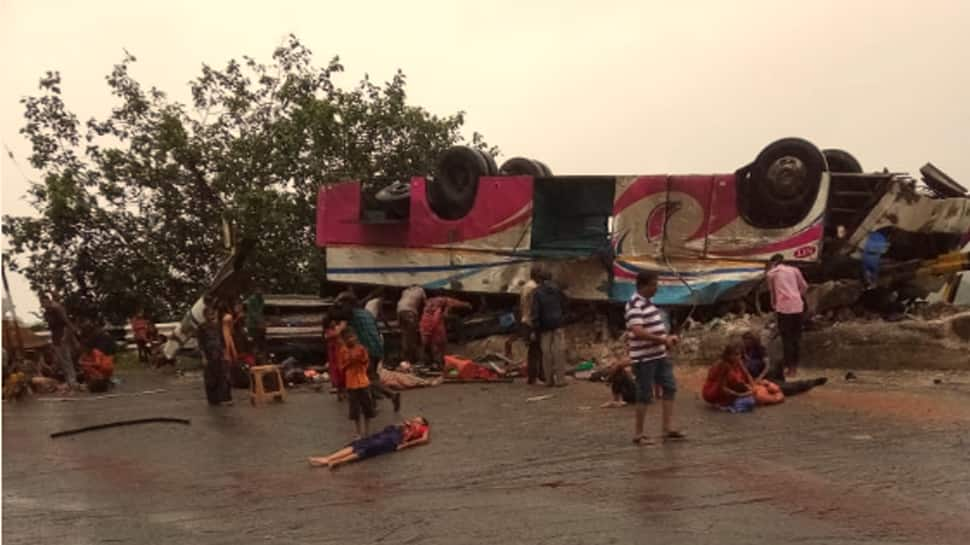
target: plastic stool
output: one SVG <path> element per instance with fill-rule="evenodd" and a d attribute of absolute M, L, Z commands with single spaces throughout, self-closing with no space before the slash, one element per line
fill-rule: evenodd
<path fill-rule="evenodd" d="M 256 406 L 264 405 L 269 400 L 285 401 L 286 394 L 283 379 L 278 367 L 274 365 L 263 365 L 261 366 L 255 366 L 250 368 L 250 399 L 251 405 Z M 265 391 L 263 377 L 269 375 L 274 376 L 277 383 L 277 389 L 269 391 Z"/>

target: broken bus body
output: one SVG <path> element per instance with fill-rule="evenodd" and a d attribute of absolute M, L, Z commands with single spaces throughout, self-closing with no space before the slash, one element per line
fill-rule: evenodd
<path fill-rule="evenodd" d="M 708 305 L 749 296 L 762 278 L 765 262 L 776 252 L 802 267 L 811 281 L 862 275 L 863 255 L 873 252 L 873 232 L 880 236 L 879 261 L 887 266 L 932 258 L 960 249 L 970 234 L 970 201 L 964 189 L 929 164 L 924 170 L 924 185 L 901 173 L 864 173 L 855 158 L 840 150 L 820 150 L 805 140 L 790 137 L 770 144 L 751 163 L 731 173 L 688 175 L 554 176 L 543 163 L 517 157 L 497 169 L 490 157 L 467 147 L 454 147 L 443 154 L 435 177 L 414 177 L 407 183 L 398 182 L 373 193 L 367 183 L 351 182 L 322 186 L 318 195 L 316 241 L 325 250 L 326 282 L 397 287 L 419 284 L 427 288 L 487 294 L 517 293 L 536 264 L 551 272 L 574 300 L 625 301 L 631 296 L 638 271 L 657 271 L 661 284 L 654 300 L 660 305 Z"/>

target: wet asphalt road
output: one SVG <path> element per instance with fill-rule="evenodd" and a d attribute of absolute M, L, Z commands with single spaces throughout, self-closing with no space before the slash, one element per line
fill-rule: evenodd
<path fill-rule="evenodd" d="M 253 410 L 238 391 L 236 407 L 213 409 L 207 407 L 197 378 L 162 377 L 144 372 L 127 375 L 121 393 L 164 387 L 165 393 L 139 397 L 63 402 L 38 401 L 3 407 L 3 542 L 8 544 L 113 543 L 384 543 L 407 544 L 522 543 L 687 543 L 696 544 L 803 543 L 833 544 L 886 543 L 965 544 L 970 536 L 970 375 L 951 374 L 941 386 L 919 375 L 894 381 L 871 373 L 855 384 L 839 381 L 778 406 L 741 416 L 708 411 L 696 398 L 702 370 L 681 370 L 677 417 L 692 439 L 682 444 L 635 447 L 630 443 L 633 414 L 629 409 L 598 409 L 609 393 L 603 385 L 580 383 L 553 392 L 553 399 L 527 403 L 526 398 L 551 392 L 522 384 L 450 385 L 405 393 L 404 415 L 425 414 L 433 424 L 432 444 L 331 471 L 308 468 L 304 458 L 340 448 L 352 432 L 343 406 L 326 394 L 304 391 L 291 394 L 285 404 Z M 51 432 L 107 421 L 152 416 L 191 417 L 191 426 L 159 424 L 100 431 L 52 440 Z M 659 426 L 659 407 L 651 407 L 647 423 L 655 432 Z M 383 426 L 394 419 L 386 404 L 375 423 Z"/>

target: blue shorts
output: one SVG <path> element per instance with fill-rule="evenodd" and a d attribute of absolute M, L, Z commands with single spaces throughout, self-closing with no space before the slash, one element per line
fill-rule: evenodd
<path fill-rule="evenodd" d="M 632 364 L 637 386 L 637 403 L 647 404 L 653 401 L 653 394 L 654 384 L 659 384 L 662 388 L 664 400 L 674 400 L 676 393 L 676 385 L 673 373 L 672 363 L 667 357 L 643 361 L 634 361 Z"/>
<path fill-rule="evenodd" d="M 354 453 L 357 454 L 359 459 L 363 459 L 395 451 L 402 441 L 402 431 L 396 426 L 388 426 L 382 431 L 370 436 L 355 441 L 351 443 L 351 447 Z"/>

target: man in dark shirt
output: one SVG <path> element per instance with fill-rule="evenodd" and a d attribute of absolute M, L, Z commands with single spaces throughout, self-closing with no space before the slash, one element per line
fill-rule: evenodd
<path fill-rule="evenodd" d="M 76 389 L 78 385 L 71 347 L 74 343 L 75 329 L 64 308 L 61 304 L 55 301 L 49 295 L 43 295 L 40 300 L 51 336 L 53 358 L 63 371 L 65 380 L 72 389 Z"/>
<path fill-rule="evenodd" d="M 246 319 L 246 331 L 254 345 L 256 354 L 262 357 L 266 355 L 266 325 L 264 313 L 265 304 L 262 289 L 261 287 L 257 286 L 252 295 L 245 301 Z"/>
<path fill-rule="evenodd" d="M 210 405 L 232 405 L 231 390 L 226 366 L 222 336 L 222 331 L 219 324 L 218 311 L 212 307 L 207 307 L 204 312 L 206 322 L 200 325 L 197 331 L 197 340 L 198 348 L 202 355 L 204 366 L 204 384 L 207 400 Z"/>
<path fill-rule="evenodd" d="M 535 291 L 532 302 L 532 317 L 534 334 L 538 336 L 541 352 L 543 373 L 547 386 L 566 386 L 564 369 L 565 361 L 565 337 L 562 328 L 565 305 L 565 296 L 559 287 L 553 281 L 548 273 L 541 273 L 542 283 Z"/>

